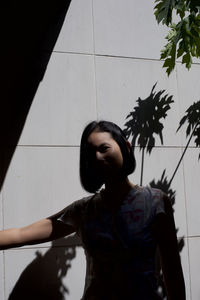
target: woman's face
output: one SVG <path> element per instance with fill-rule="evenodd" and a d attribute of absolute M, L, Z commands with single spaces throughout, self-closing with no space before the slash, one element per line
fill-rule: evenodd
<path fill-rule="evenodd" d="M 99 172 L 102 174 L 105 179 L 111 177 L 109 176 L 115 177 L 120 174 L 120 171 L 122 167 L 123 163 L 123 158 L 120 147 L 119 147 L 118 143 L 114 140 L 109 132 L 100 132 L 94 131 L 89 135 L 88 140 L 89 150 L 92 162 L 94 164 L 94 168 Z"/>

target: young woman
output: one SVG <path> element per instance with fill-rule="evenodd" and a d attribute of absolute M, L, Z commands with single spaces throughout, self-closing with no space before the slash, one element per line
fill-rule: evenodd
<path fill-rule="evenodd" d="M 2 249 L 53 240 L 75 232 L 80 236 L 86 253 L 87 267 L 84 294 L 82 300 L 151 300 L 162 299 L 158 296 L 155 269 L 155 258 L 157 247 L 159 250 L 161 263 L 168 296 L 169 300 L 185 300 L 185 289 L 183 275 L 179 255 L 175 226 L 170 201 L 166 195 L 160 190 L 147 187 L 141 187 L 130 182 L 127 176 L 135 170 L 135 160 L 130 143 L 125 138 L 122 130 L 115 123 L 104 121 L 97 122 L 93 121 L 84 130 L 81 141 L 80 158 L 80 177 L 82 185 L 92 195 L 76 201 L 57 214 L 22 228 L 5 230 L 0 232 L 0 245 Z M 104 189 L 100 189 L 104 183 Z"/>

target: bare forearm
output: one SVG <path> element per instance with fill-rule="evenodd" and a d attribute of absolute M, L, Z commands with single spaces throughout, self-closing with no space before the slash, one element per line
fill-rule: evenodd
<path fill-rule="evenodd" d="M 52 232 L 52 224 L 51 220 L 47 219 L 42 220 L 22 228 L 14 228 L 1 231 L 0 232 L 0 249 L 7 249 L 9 248 L 22 246 L 28 244 L 34 244 L 43 242 L 47 241 L 50 237 Z"/>
<path fill-rule="evenodd" d="M 2 231 L 0 231 L 0 250 L 27 245 L 31 245 L 45 242 L 54 240 L 70 234 L 75 232 L 74 228 L 59 221 L 54 217 L 48 217 L 50 218 L 43 219 L 30 225 L 21 228 L 17 228 L 9 229 Z"/>
<path fill-rule="evenodd" d="M 19 236 L 20 235 L 19 230 L 18 228 L 11 228 L 13 229 L 9 229 L 2 231 L 0 231 L 0 248 L 1 250 L 7 248 L 13 247 L 16 244 L 18 244 L 20 239 Z"/>

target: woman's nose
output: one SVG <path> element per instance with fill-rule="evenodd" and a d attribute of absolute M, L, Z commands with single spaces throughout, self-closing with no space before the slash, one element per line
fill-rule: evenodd
<path fill-rule="evenodd" d="M 102 154 L 100 151 L 96 151 L 96 157 L 97 161 L 101 161 L 104 160 L 103 152 Z"/>

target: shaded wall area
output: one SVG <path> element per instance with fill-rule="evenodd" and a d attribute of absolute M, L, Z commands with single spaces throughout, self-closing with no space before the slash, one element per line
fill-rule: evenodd
<path fill-rule="evenodd" d="M 1 133 L 0 141 L 1 145 L 0 150 L 0 187 L 2 187 L 7 170 L 25 122 L 29 110 L 35 94 L 39 85 L 42 80 L 53 49 L 57 39 L 70 4 L 71 0 L 51 1 L 41 1 L 39 2 L 30 0 L 26 3 L 15 1 L 7 1 L 4 5 L 4 9 L 1 10 L 1 19 L 3 23 L 1 38 L 1 44 L 3 49 L 1 69 L 1 114 L 0 123 Z"/>
<path fill-rule="evenodd" d="M 77 247 L 81 246 L 80 242 L 76 236 L 70 236 L 72 237 L 63 238 L 52 242 L 52 246 L 46 251 L 34 251 L 34 258 L 26 267 L 20 275 L 9 296 L 8 300 L 15 300 L 38 299 L 61 300 L 65 299 L 70 299 L 71 294 L 71 290 L 64 280 L 71 268 L 73 263 L 72 261 L 76 258 L 77 251 Z"/>

